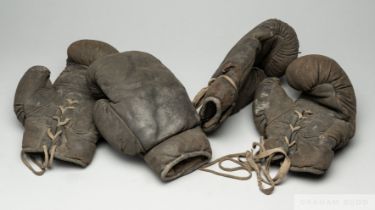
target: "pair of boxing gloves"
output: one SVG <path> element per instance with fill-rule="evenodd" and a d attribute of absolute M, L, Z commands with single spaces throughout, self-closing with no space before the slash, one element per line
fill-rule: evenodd
<path fill-rule="evenodd" d="M 342 68 L 332 59 L 322 55 L 308 55 L 297 58 L 298 54 L 299 42 L 293 28 L 282 21 L 271 19 L 260 24 L 243 37 L 229 52 L 210 80 L 207 87 L 203 88 L 196 96 L 193 101 L 194 105 L 198 108 L 203 130 L 207 133 L 215 131 L 231 115 L 237 112 L 252 101 L 253 119 L 257 129 L 263 138 L 262 147 L 268 151 L 280 148 L 285 152 L 290 160 L 290 171 L 316 174 L 324 174 L 331 164 L 335 151 L 345 146 L 354 135 L 355 131 L 356 111 L 356 99 L 353 87 L 348 77 Z M 302 93 L 296 101 L 289 97 L 281 86 L 280 77 L 284 75 L 289 85 Z M 283 157 L 276 155 L 271 158 L 274 163 Z"/>
<path fill-rule="evenodd" d="M 17 117 L 23 124 L 25 128 L 22 147 L 22 159 L 27 166 L 39 176 L 52 166 L 54 158 L 77 164 L 84 167 L 90 163 L 93 157 L 99 134 L 115 148 L 128 155 L 141 155 L 147 164 L 165 181 L 174 179 L 190 172 L 198 168 L 209 160 L 211 156 L 211 149 L 208 141 L 200 126 L 199 118 L 189 99 L 185 89 L 172 73 L 156 58 L 149 54 L 135 51 L 120 53 L 114 48 L 106 43 L 90 40 L 82 40 L 71 44 L 68 49 L 67 66 L 52 85 L 49 79 L 50 72 L 47 68 L 40 66 L 34 66 L 27 71 L 19 83 L 16 93 L 14 106 Z M 42 156 L 41 160 L 34 156 Z"/>
<path fill-rule="evenodd" d="M 35 174 L 40 175 L 52 166 L 54 158 L 86 167 L 91 161 L 95 151 L 96 143 L 100 135 L 115 148 L 128 155 L 139 155 L 165 181 L 172 180 L 189 173 L 207 163 L 211 157 L 211 149 L 205 133 L 211 132 L 218 128 L 230 115 L 235 113 L 254 100 L 254 121 L 259 131 L 265 138 L 265 147 L 269 149 L 282 147 L 291 157 L 293 170 L 321 174 L 328 168 L 333 156 L 333 151 L 345 145 L 354 134 L 355 126 L 355 100 L 354 91 L 344 71 L 331 59 L 317 55 L 307 56 L 297 59 L 298 51 L 298 39 L 293 29 L 284 22 L 273 19 L 261 23 L 242 38 L 230 51 L 211 79 L 209 85 L 198 93 L 193 103 L 200 110 L 198 115 L 189 99 L 185 89 L 173 74 L 156 58 L 149 54 L 135 51 L 120 53 L 114 48 L 106 43 L 90 40 L 83 40 L 71 44 L 68 49 L 67 66 L 53 84 L 49 79 L 50 72 L 46 67 L 36 66 L 29 69 L 22 78 L 17 87 L 14 103 L 15 114 L 25 127 L 22 145 L 22 160 Z M 291 86 L 303 91 L 302 96 L 295 102 L 288 98 L 275 77 L 280 77 L 285 73 Z M 291 147 L 289 142 L 295 142 Z"/>

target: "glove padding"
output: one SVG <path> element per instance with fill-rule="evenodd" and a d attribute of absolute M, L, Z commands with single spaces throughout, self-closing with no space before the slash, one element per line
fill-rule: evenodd
<path fill-rule="evenodd" d="M 51 167 L 53 159 L 55 158 L 84 167 L 90 163 L 94 154 L 98 137 L 98 133 L 95 127 L 92 116 L 92 110 L 95 102 L 87 86 L 86 75 L 88 66 L 92 61 L 101 56 L 117 52 L 113 47 L 103 42 L 86 40 L 73 42 L 68 49 L 68 55 L 67 66 L 53 84 L 50 82 L 50 72 L 46 67 L 40 66 L 31 67 L 24 75 L 20 81 L 17 88 L 14 101 L 14 110 L 19 120 L 25 128 L 22 145 L 22 160 L 35 174 L 42 175 L 47 168 Z M 34 169 L 29 162 L 27 156 L 31 157 L 33 161 L 35 156 L 40 156 L 44 159 L 44 163 L 35 162 L 40 168 L 40 170 Z"/>
<path fill-rule="evenodd" d="M 299 43 L 294 29 L 287 24 L 277 19 L 271 19 L 261 23 L 244 36 L 229 52 L 212 77 L 207 87 L 201 90 L 193 100 L 194 105 L 198 108 L 201 107 L 199 112 L 202 122 L 202 127 L 205 132 L 210 132 L 215 130 L 232 114 L 237 112 L 252 101 L 256 87 L 265 77 L 270 76 L 278 77 L 283 75 L 289 63 L 295 59 L 298 55 Z"/>
<path fill-rule="evenodd" d="M 143 157 L 148 165 L 165 181 L 174 179 L 191 172 L 207 162 L 211 157 L 211 150 L 208 140 L 199 126 L 199 117 L 189 99 L 185 89 L 173 74 L 155 57 L 147 53 L 132 51 L 106 56 L 93 63 L 89 68 L 88 80 L 90 81 L 91 90 L 102 99 L 97 101 L 94 110 L 94 120 L 99 131 L 106 140 L 115 148 L 128 155 L 139 155 Z"/>
<path fill-rule="evenodd" d="M 305 172 L 315 174 L 323 174 L 329 167 L 334 155 L 334 151 L 345 146 L 355 133 L 356 100 L 353 87 L 349 79 L 341 67 L 333 60 L 327 57 L 319 55 L 308 55 L 295 60 L 288 67 L 286 71 L 287 82 L 295 89 L 302 91 L 301 96 L 295 101 L 288 97 L 277 78 L 268 78 L 263 81 L 256 90 L 253 108 L 254 121 L 258 130 L 265 138 L 264 145 L 266 149 L 271 149 L 281 147 L 287 152 L 291 162 L 291 166 L 290 170 L 298 172 Z"/>

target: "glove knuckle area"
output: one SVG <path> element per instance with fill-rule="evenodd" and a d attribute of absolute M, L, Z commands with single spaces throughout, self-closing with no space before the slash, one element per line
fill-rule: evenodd
<path fill-rule="evenodd" d="M 74 42 L 69 46 L 67 51 L 69 60 L 79 64 L 85 65 L 89 65 L 96 60 L 101 57 L 111 54 L 118 53 L 118 51 L 113 47 L 107 43 L 95 40 L 81 40 Z"/>
<path fill-rule="evenodd" d="M 305 92 L 313 96 L 317 97 L 312 99 L 324 105 L 342 112 L 346 117 L 352 119 L 355 117 L 356 109 L 356 102 L 354 90 L 350 81 L 343 69 L 331 58 L 321 55 L 307 55 L 297 59 L 290 64 L 286 72 L 287 82 L 294 88 Z"/>
<path fill-rule="evenodd" d="M 287 69 L 286 76 L 289 84 L 294 88 L 303 91 L 309 91 L 318 85 L 326 83 L 333 85 L 337 82 L 338 77 L 340 77 L 344 72 L 337 63 L 333 60 L 325 56 L 319 55 L 307 55 L 297 59 L 290 64 Z"/>
<path fill-rule="evenodd" d="M 138 58 L 137 55 L 144 55 L 140 52 L 126 52 L 122 53 L 117 53 L 98 60 L 89 66 L 87 77 L 90 89 L 95 98 L 108 98 L 112 101 L 119 101 L 123 96 L 129 89 L 133 89 L 141 87 L 144 83 L 141 79 L 139 74 L 142 70 L 135 71 L 140 63 L 141 62 L 134 60 Z M 136 78 L 140 80 L 140 82 L 136 83 L 133 82 Z"/>
<path fill-rule="evenodd" d="M 274 19 L 269 20 L 265 21 L 258 26 L 260 30 L 270 31 L 271 35 L 262 41 L 262 47 L 261 51 L 258 56 L 262 59 L 257 58 L 260 62 L 260 67 L 265 71 L 268 76 L 274 76 L 279 77 L 283 75 L 286 69 L 290 62 L 297 58 L 298 54 L 299 47 L 299 43 L 296 32 L 291 26 L 284 22 L 280 20 Z"/>
<path fill-rule="evenodd" d="M 112 107 L 110 102 L 105 99 L 101 99 L 96 102 L 94 109 L 94 120 L 98 130 L 105 139 L 109 143 L 115 148 L 124 153 L 130 155 L 136 155 L 144 152 L 144 150 L 140 143 L 138 139 L 130 129 L 126 123 L 118 114 Z"/>

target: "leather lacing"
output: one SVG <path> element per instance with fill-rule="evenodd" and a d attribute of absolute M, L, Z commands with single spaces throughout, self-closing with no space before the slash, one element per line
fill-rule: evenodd
<path fill-rule="evenodd" d="M 287 151 L 281 147 L 265 150 L 263 135 L 258 142 L 253 143 L 251 151 L 226 155 L 211 162 L 201 167 L 200 170 L 215 174 L 221 176 L 239 180 L 249 180 L 252 176 L 252 172 L 254 171 L 257 177 L 258 186 L 261 192 L 268 195 L 272 193 L 276 185 L 280 184 L 284 179 L 288 172 L 291 165 L 291 161 L 288 155 L 289 148 L 295 145 L 295 141 L 291 142 L 288 136 L 284 136 L 284 139 L 288 147 Z M 275 176 L 271 177 L 270 170 L 271 162 L 276 155 L 281 155 L 283 159 L 279 168 Z M 245 171 L 249 174 L 246 176 L 238 176 L 227 173 L 220 172 L 207 168 L 217 163 L 221 170 L 225 172 Z M 298 117 L 297 123 L 299 120 L 306 119 L 305 114 L 311 114 L 311 110 L 300 112 L 296 110 L 294 111 Z M 291 124 L 289 124 L 291 132 L 290 136 L 291 136 L 302 127 L 298 126 L 295 127 Z M 227 167 L 223 165 L 225 161 L 229 161 L 236 165 L 235 167 Z M 266 187 L 267 184 L 270 187 Z"/>
<path fill-rule="evenodd" d="M 49 148 L 47 144 L 42 145 L 44 155 L 43 162 L 41 162 L 33 157 L 29 155 L 24 151 L 21 151 L 21 158 L 24 164 L 35 174 L 40 176 L 44 174 L 47 169 L 52 167 L 53 162 L 55 155 L 56 149 L 61 135 L 63 134 L 64 128 L 71 120 L 70 118 L 65 118 L 64 115 L 67 110 L 73 109 L 77 108 L 74 105 L 78 104 L 78 101 L 71 99 L 66 99 L 67 105 L 60 105 L 58 109 L 57 113 L 61 113 L 52 117 L 53 119 L 57 121 L 56 128 L 56 132 L 52 132 L 52 129 L 50 128 L 47 129 L 47 135 L 50 140 Z M 31 164 L 28 160 L 28 158 L 37 166 L 39 167 L 39 170 L 33 168 Z"/>

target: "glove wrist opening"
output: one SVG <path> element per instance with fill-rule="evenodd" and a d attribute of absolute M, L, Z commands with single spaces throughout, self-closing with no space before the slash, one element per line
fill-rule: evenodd
<path fill-rule="evenodd" d="M 162 181 L 169 181 L 190 173 L 197 169 L 209 161 L 211 157 L 211 149 L 207 139 L 200 127 L 197 127 L 178 134 L 169 138 L 153 148 L 146 154 L 144 158 L 146 162 L 160 177 Z"/>

